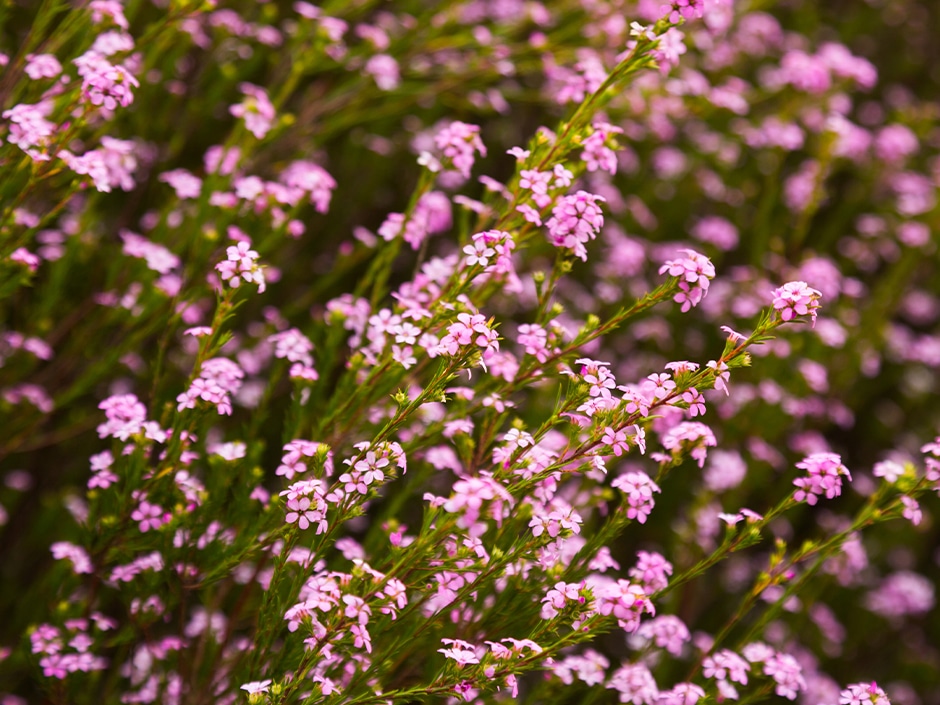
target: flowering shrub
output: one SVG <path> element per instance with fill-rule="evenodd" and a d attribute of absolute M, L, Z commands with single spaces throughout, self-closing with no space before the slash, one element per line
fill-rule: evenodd
<path fill-rule="evenodd" d="M 0 567 L 0 695 L 5 703 L 216 703 L 613 702 L 672 705 L 774 698 L 814 705 L 940 704 L 934 507 L 940 484 L 940 410 L 933 402 L 940 356 L 940 280 L 937 276 L 938 107 L 914 88 L 937 78 L 907 59 L 931 46 L 929 3 L 763 4 L 717 0 L 594 2 L 321 3 L 229 0 L 46 2 L 1 9 L 0 204 Z"/>

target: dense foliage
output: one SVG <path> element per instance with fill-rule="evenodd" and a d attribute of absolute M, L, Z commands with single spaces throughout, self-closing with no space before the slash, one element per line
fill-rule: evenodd
<path fill-rule="evenodd" d="M 940 623 L 934 609 L 940 539 L 934 517 L 940 480 L 938 189 L 940 182 L 938 11 L 931 3 L 722 0 L 519 0 L 299 2 L 242 0 L 48 0 L 0 5 L 0 621 L 0 697 L 3 703 L 358 703 L 473 702 L 682 704 L 783 699 L 819 705 L 940 705 Z"/>

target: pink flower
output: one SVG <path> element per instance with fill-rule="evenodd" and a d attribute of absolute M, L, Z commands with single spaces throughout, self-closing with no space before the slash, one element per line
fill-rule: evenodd
<path fill-rule="evenodd" d="M 907 157 L 917 152 L 919 145 L 916 135 L 906 126 L 899 124 L 892 124 L 884 127 L 878 132 L 874 142 L 874 150 L 877 157 L 882 160 L 896 163 L 901 162 Z"/>
<path fill-rule="evenodd" d="M 613 175 L 617 173 L 617 165 L 616 154 L 607 144 L 614 135 L 624 133 L 622 128 L 603 122 L 593 124 L 593 132 L 583 142 L 583 151 L 580 158 L 586 163 L 587 172 L 594 172 L 600 170 L 605 171 Z"/>
<path fill-rule="evenodd" d="M 53 543 L 50 547 L 53 557 L 58 560 L 67 559 L 71 561 L 73 565 L 73 572 L 77 574 L 92 574 L 93 568 L 90 557 L 86 551 L 81 547 L 65 541 Z"/>
<path fill-rule="evenodd" d="M 133 394 L 111 396 L 100 403 L 98 408 L 104 411 L 108 421 L 98 426 L 97 429 L 100 439 L 110 436 L 122 441 L 126 440 L 143 429 L 143 424 L 146 420 L 146 408 Z"/>
<path fill-rule="evenodd" d="M 258 287 L 258 293 L 264 293 L 266 286 L 263 271 L 256 261 L 260 254 L 251 249 L 249 243 L 242 241 L 236 245 L 227 247 L 227 259 L 217 264 L 215 269 L 219 271 L 222 280 L 227 282 L 234 288 L 238 287 L 243 281 L 255 283 Z"/>
<path fill-rule="evenodd" d="M 119 106 L 126 107 L 133 102 L 132 88 L 139 87 L 139 82 L 124 66 L 111 64 L 105 56 L 95 51 L 89 51 L 73 61 L 78 68 L 78 74 L 83 78 L 82 96 L 88 103 L 113 111 Z"/>
<path fill-rule="evenodd" d="M 819 300 L 822 296 L 821 292 L 808 286 L 804 281 L 792 281 L 773 291 L 773 308 L 779 312 L 781 320 L 789 321 L 799 316 L 809 315 L 814 325 L 817 317 L 817 312 L 820 307 Z"/>
<path fill-rule="evenodd" d="M 680 250 L 684 257 L 667 261 L 659 268 L 659 274 L 667 274 L 678 279 L 680 291 L 674 296 L 674 301 L 681 304 L 681 311 L 686 312 L 699 303 L 707 293 L 710 281 L 715 275 L 715 268 L 708 258 L 691 249 Z"/>
<path fill-rule="evenodd" d="M 444 159 L 444 164 L 450 166 L 465 179 L 469 179 L 475 159 L 474 153 L 486 156 L 486 149 L 479 136 L 480 128 L 475 125 L 455 121 L 443 128 L 435 135 L 434 140 Z"/>
<path fill-rule="evenodd" d="M 646 591 L 652 593 L 666 588 L 668 584 L 668 578 L 673 572 L 673 566 L 661 555 L 655 552 L 639 551 L 637 555 L 637 565 L 628 571 L 628 575 L 639 582 Z"/>
<path fill-rule="evenodd" d="M 641 525 L 645 522 L 655 505 L 653 497 L 653 492 L 660 493 L 660 488 L 643 472 L 628 472 L 613 479 L 612 487 L 620 489 L 624 493 L 627 504 L 627 516 L 631 519 L 636 519 Z"/>
<path fill-rule="evenodd" d="M 626 433 L 622 430 L 616 430 L 610 426 L 604 428 L 604 436 L 602 440 L 604 445 L 610 446 L 615 455 L 619 457 L 625 452 L 629 450 Z"/>
<path fill-rule="evenodd" d="M 245 98 L 243 102 L 230 107 L 228 112 L 235 117 L 244 119 L 246 128 L 258 139 L 263 139 L 270 130 L 276 114 L 273 104 L 269 100 L 267 93 L 263 88 L 250 83 L 240 83 L 239 87 Z"/>
<path fill-rule="evenodd" d="M 139 530 L 143 533 L 156 529 L 163 525 L 169 521 L 169 515 L 164 513 L 163 508 L 158 505 L 142 500 L 138 506 L 131 514 L 131 519 L 139 523 Z"/>
<path fill-rule="evenodd" d="M 541 600 L 542 604 L 541 615 L 543 619 L 552 619 L 565 609 L 568 603 L 584 606 L 587 602 L 586 598 L 582 595 L 583 583 L 571 583 L 557 582 L 552 589 L 548 590 L 546 594 Z"/>
<path fill-rule="evenodd" d="M 400 74 L 398 62 L 392 56 L 385 54 L 376 54 L 369 58 L 363 69 L 364 73 L 371 76 L 380 90 L 387 91 L 394 90 L 400 83 Z"/>
<path fill-rule="evenodd" d="M 59 75 L 62 71 L 62 66 L 55 56 L 51 54 L 28 54 L 26 57 L 27 64 L 24 71 L 31 80 L 39 80 L 43 78 L 53 78 Z"/>
<path fill-rule="evenodd" d="M 660 11 L 670 23 L 678 23 L 683 20 L 689 21 L 693 19 L 699 19 L 704 16 L 705 4 L 705 0 L 673 0 L 671 2 L 661 5 Z"/>
<path fill-rule="evenodd" d="M 463 348 L 472 345 L 477 345 L 485 351 L 490 350 L 495 352 L 499 350 L 498 336 L 495 330 L 491 329 L 485 317 L 481 314 L 460 313 L 457 317 L 457 321 L 449 326 L 447 335 L 441 339 L 437 348 L 437 354 L 456 355 Z"/>
<path fill-rule="evenodd" d="M 19 247 L 11 253 L 9 258 L 11 262 L 16 262 L 26 266 L 31 272 L 35 272 L 38 268 L 41 262 L 40 258 L 23 247 Z"/>
<path fill-rule="evenodd" d="M 685 391 L 682 395 L 682 401 L 688 405 L 689 416 L 694 417 L 704 415 L 706 411 L 706 407 L 704 398 L 698 390 L 693 388 Z"/>
<path fill-rule="evenodd" d="M 229 113 L 238 118 L 244 118 L 247 130 L 260 140 L 268 133 L 274 120 L 275 113 L 274 106 L 271 102 L 266 91 L 262 88 L 251 83 L 243 83 L 238 86 L 246 100 L 229 108 Z"/>
<path fill-rule="evenodd" d="M 586 243 L 594 239 L 604 224 L 604 218 L 600 203 L 606 201 L 603 197 L 580 190 L 574 194 L 562 197 L 552 209 L 552 217 L 547 221 L 548 239 L 554 246 L 566 248 L 583 261 L 587 260 Z"/>
<path fill-rule="evenodd" d="M 276 475 L 284 476 L 289 481 L 296 475 L 307 471 L 307 466 L 303 459 L 315 457 L 321 445 L 320 443 L 297 439 L 291 441 L 283 446 L 284 453 L 279 466 L 275 471 Z M 332 474 L 333 467 L 332 454 L 328 449 L 327 451 L 324 471 L 328 475 Z"/>
<path fill-rule="evenodd" d="M 179 258 L 168 249 L 163 246 L 152 242 L 146 238 L 130 231 L 122 230 L 119 235 L 124 242 L 123 251 L 127 255 L 145 260 L 148 268 L 161 274 L 166 274 L 181 264 Z"/>
<path fill-rule="evenodd" d="M 164 172 L 158 177 L 159 181 L 166 183 L 174 189 L 178 198 L 183 199 L 191 199 L 198 198 L 200 194 L 202 185 L 202 180 L 185 169 L 175 169 L 170 171 Z"/>
<path fill-rule="evenodd" d="M 890 705 L 890 701 L 884 691 L 874 681 L 869 684 L 861 683 L 849 685 L 846 689 L 840 692 L 840 697 L 839 701 L 840 705 Z"/>
<path fill-rule="evenodd" d="M 793 484 L 798 488 L 794 495 L 795 501 L 805 501 L 810 505 L 816 505 L 817 497 L 825 495 L 829 500 L 841 494 L 842 480 L 843 475 L 851 481 L 851 476 L 849 472 L 841 462 L 841 457 L 834 453 L 813 453 L 795 466 L 808 472 L 807 476 L 794 480 Z"/>
<path fill-rule="evenodd" d="M 280 176 L 280 180 L 288 189 L 293 196 L 307 195 L 310 202 L 318 213 L 327 213 L 330 204 L 332 193 L 337 185 L 335 179 L 324 169 L 311 161 L 299 160 L 291 163 Z"/>
<path fill-rule="evenodd" d="M 782 652 L 778 652 L 765 661 L 764 668 L 764 675 L 772 677 L 776 683 L 775 690 L 776 694 L 791 700 L 795 700 L 800 690 L 806 689 L 806 683 L 802 675 L 802 668 L 793 656 Z"/>
<path fill-rule="evenodd" d="M 29 154 L 34 159 L 45 161 L 51 157 L 35 151 L 34 147 L 45 148 L 49 142 L 49 139 L 58 129 L 56 124 L 46 119 L 54 108 L 51 100 L 41 102 L 37 104 L 18 104 L 2 113 L 3 118 L 10 121 L 8 142 L 16 145 Z"/>
<path fill-rule="evenodd" d="M 364 648 L 367 653 L 372 653 L 372 647 L 371 636 L 364 624 L 355 624 L 350 627 L 350 630 L 354 637 L 353 646 L 358 649 Z"/>
<path fill-rule="evenodd" d="M 636 705 L 653 705 L 659 701 L 659 691 L 654 678 L 647 667 L 641 663 L 627 663 L 613 673 L 604 687 L 618 691 L 620 702 L 629 703 Z"/>
<path fill-rule="evenodd" d="M 702 468 L 707 455 L 707 448 L 716 446 L 717 442 L 713 433 L 707 425 L 699 422 L 682 422 L 663 434 L 662 441 L 663 446 L 675 454 L 687 451 L 698 464 Z"/>
<path fill-rule="evenodd" d="M 234 362 L 225 358 L 213 358 L 203 363 L 198 376 L 187 391 L 177 396 L 178 411 L 187 408 L 194 409 L 197 400 L 205 401 L 217 406 L 218 413 L 222 415 L 231 415 L 232 408 L 230 395 L 237 393 L 241 387 L 245 372 Z"/>
<path fill-rule="evenodd" d="M 732 250 L 737 246 L 739 239 L 738 229 L 729 221 L 723 218 L 715 216 L 708 216 L 697 222 L 690 231 L 691 235 L 702 242 L 712 244 L 722 250 L 728 251 Z"/>
<path fill-rule="evenodd" d="M 730 650 L 724 649 L 704 659 L 703 664 L 703 675 L 707 678 L 714 678 L 720 680 L 730 680 L 745 685 L 749 682 L 747 673 L 750 669 L 750 664 L 742 657 Z"/>
<path fill-rule="evenodd" d="M 614 581 L 607 578 L 602 578 L 593 586 L 598 612 L 602 615 L 611 615 L 615 617 L 619 626 L 628 633 L 634 633 L 639 627 L 641 618 L 643 614 L 655 615 L 655 608 L 647 596 L 643 587 L 622 579 Z"/>
<path fill-rule="evenodd" d="M 140 149 L 134 142 L 102 136 L 100 147 L 77 157 L 67 150 L 61 150 L 59 156 L 74 173 L 90 176 L 96 189 L 101 192 L 109 192 L 116 188 L 120 188 L 125 191 L 131 191 L 136 185 L 133 175 L 137 169 L 138 163 L 136 155 Z"/>
<path fill-rule="evenodd" d="M 268 337 L 268 341 L 275 344 L 275 357 L 279 359 L 286 359 L 291 362 L 301 362 L 308 366 L 313 366 L 313 359 L 310 353 L 313 349 L 313 344 L 299 329 L 292 328 Z"/>
<path fill-rule="evenodd" d="M 445 639 L 441 639 L 443 644 L 450 645 L 450 648 L 442 649 L 438 649 L 438 652 L 444 654 L 446 658 L 456 661 L 460 665 L 477 664 L 480 662 L 473 645 L 458 639 Z"/>
<path fill-rule="evenodd" d="M 240 686 L 240 689 L 245 690 L 250 695 L 270 692 L 269 688 L 272 682 L 269 678 L 268 680 L 250 682 Z"/>
<path fill-rule="evenodd" d="M 923 514 L 918 502 L 912 498 L 905 495 L 901 495 L 900 499 L 904 507 L 902 511 L 902 516 L 910 521 L 914 525 L 916 526 L 920 524 L 923 518 Z"/>
<path fill-rule="evenodd" d="M 642 623 L 637 632 L 639 636 L 653 640 L 656 646 L 663 648 L 674 656 L 679 656 L 685 643 L 691 639 L 687 626 L 677 617 L 673 615 L 664 615 Z"/>
<path fill-rule="evenodd" d="M 324 496 L 325 490 L 321 481 L 316 479 L 299 481 L 291 485 L 279 495 L 287 498 L 285 504 L 287 510 L 285 521 L 289 524 L 295 523 L 304 531 L 316 523 L 318 535 L 324 533 L 328 527 L 326 516 L 328 507 L 327 500 Z"/>

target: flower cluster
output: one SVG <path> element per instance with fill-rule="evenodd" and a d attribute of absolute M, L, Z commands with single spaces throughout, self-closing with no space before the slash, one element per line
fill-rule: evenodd
<path fill-rule="evenodd" d="M 821 292 L 808 286 L 804 281 L 794 281 L 787 283 L 773 291 L 773 307 L 779 314 L 781 320 L 789 321 L 799 316 L 809 315 L 814 326 L 817 318 L 817 312 L 820 307 L 819 300 L 822 296 Z"/>
<path fill-rule="evenodd" d="M 91 51 L 74 60 L 74 62 L 82 79 L 82 94 L 84 99 L 92 105 L 112 111 L 119 107 L 128 107 L 134 100 L 133 90 L 140 85 L 138 81 L 125 66 L 112 64 L 104 55 Z"/>
<path fill-rule="evenodd" d="M 627 503 L 626 516 L 630 519 L 634 519 L 641 524 L 645 523 L 655 505 L 653 494 L 661 492 L 660 488 L 645 474 L 641 472 L 627 472 L 614 479 L 611 486 L 620 489 L 623 493 Z"/>
<path fill-rule="evenodd" d="M 456 321 L 448 326 L 446 335 L 442 337 L 435 351 L 438 354 L 454 356 L 460 353 L 462 349 L 475 345 L 484 351 L 497 352 L 499 348 L 498 335 L 491 325 L 482 314 L 459 313 Z"/>
<path fill-rule="evenodd" d="M 691 249 L 681 250 L 683 257 L 666 261 L 659 269 L 660 274 L 666 273 L 670 276 L 678 279 L 679 292 L 674 296 L 674 302 L 681 304 L 681 312 L 687 312 L 693 307 L 699 304 L 708 292 L 710 282 L 715 276 L 715 268 L 708 258 Z"/>
<path fill-rule="evenodd" d="M 604 225 L 604 218 L 600 203 L 606 201 L 603 197 L 580 190 L 574 194 L 562 197 L 552 209 L 552 215 L 545 225 L 548 231 L 548 239 L 554 246 L 567 249 L 575 256 L 584 261 L 587 261 L 587 250 L 585 246 L 589 241 L 593 240 Z"/>
<path fill-rule="evenodd" d="M 936 276 L 940 142 L 930 118 L 940 112 L 924 62 L 937 9 L 923 0 L 857 3 L 850 23 L 825 2 L 798 17 L 771 4 L 713 1 L 386 3 L 89 0 L 19 4 L 0 40 L 0 244 L 0 654 L 0 702 L 192 703 L 612 701 L 658 705 L 784 700 L 845 705 L 929 702 L 937 671 L 936 572 L 933 537 L 940 468 L 940 415 L 931 371 L 940 368 L 940 277 Z"/>
<path fill-rule="evenodd" d="M 834 453 L 826 452 L 811 454 L 795 465 L 806 472 L 808 476 L 795 479 L 792 483 L 798 488 L 794 493 L 794 499 L 799 502 L 805 501 L 808 505 L 815 505 L 821 495 L 831 499 L 840 495 L 842 486 L 842 478 L 846 477 L 851 482 L 851 475 L 843 464 L 839 455 Z"/>
<path fill-rule="evenodd" d="M 204 362 L 200 368 L 199 375 L 192 383 L 188 390 L 177 396 L 178 410 L 195 408 L 196 402 L 200 399 L 216 406 L 219 414 L 224 415 L 232 415 L 231 395 L 236 394 L 242 386 L 244 376 L 244 372 L 238 364 L 225 358 L 212 358 Z"/>
<path fill-rule="evenodd" d="M 442 156 L 444 166 L 453 169 L 464 179 L 470 178 L 470 173 L 475 161 L 475 153 L 485 157 L 488 151 L 479 136 L 480 128 L 474 125 L 456 121 L 446 126 L 436 133 L 434 137 L 434 143 Z"/>
<path fill-rule="evenodd" d="M 236 245 L 228 247 L 226 251 L 227 258 L 216 265 L 216 269 L 220 274 L 221 279 L 236 289 L 243 282 L 256 284 L 260 293 L 265 292 L 266 284 L 263 269 L 257 262 L 259 253 L 251 249 L 249 242 L 241 241 Z"/>

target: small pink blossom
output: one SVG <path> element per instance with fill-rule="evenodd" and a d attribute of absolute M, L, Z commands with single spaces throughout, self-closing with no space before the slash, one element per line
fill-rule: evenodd
<path fill-rule="evenodd" d="M 840 496 L 842 486 L 842 477 L 846 477 L 851 481 L 851 475 L 841 461 L 841 457 L 834 453 L 823 452 L 809 455 L 795 466 L 807 471 L 807 476 L 794 480 L 793 484 L 798 488 L 794 494 L 794 500 L 803 501 L 810 505 L 816 505 L 818 497 L 824 495 L 829 499 Z"/>
<path fill-rule="evenodd" d="M 773 308 L 779 312 L 781 320 L 790 321 L 799 316 L 809 315 L 814 326 L 817 318 L 817 312 L 820 307 L 819 299 L 823 296 L 819 291 L 808 286 L 804 281 L 792 281 L 773 291 Z"/>
<path fill-rule="evenodd" d="M 271 129 L 276 113 L 273 105 L 269 100 L 267 92 L 262 88 L 253 84 L 245 82 L 240 84 L 239 87 L 245 98 L 241 103 L 233 105 L 229 108 L 229 113 L 235 117 L 244 119 L 246 129 L 258 139 L 263 139 Z"/>

